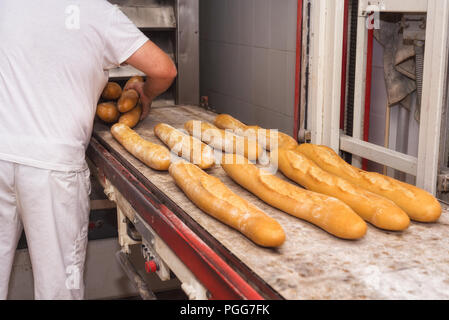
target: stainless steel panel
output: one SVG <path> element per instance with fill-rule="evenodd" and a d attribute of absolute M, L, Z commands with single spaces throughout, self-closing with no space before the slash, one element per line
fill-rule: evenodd
<path fill-rule="evenodd" d="M 144 30 L 144 32 L 150 39 L 153 42 L 172 58 L 173 61 L 176 61 L 176 53 L 175 55 L 176 48 L 175 37 L 173 32 L 163 31 L 152 31 Z M 132 66 L 127 65 L 114 69 L 110 70 L 109 75 L 110 78 L 118 79 L 122 79 L 130 77 L 136 75 L 145 76 L 144 73 L 132 67 Z"/>
<path fill-rule="evenodd" d="M 176 28 L 176 21 L 174 5 L 173 1 L 155 0 L 110 0 L 110 3 L 117 4 L 122 11 L 140 28 L 165 29 L 172 29 Z"/>
<path fill-rule="evenodd" d="M 176 28 L 176 20 L 174 14 L 174 7 L 161 7 L 157 8 L 145 7 L 136 7 L 120 6 L 120 9 L 140 28 L 165 29 Z"/>
<path fill-rule="evenodd" d="M 175 102 L 181 104 L 199 104 L 199 0 L 109 0 L 109 2 L 118 5 L 121 10 L 145 33 L 149 35 L 150 39 L 154 42 L 163 50 L 170 55 L 177 64 L 178 70 L 178 77 L 174 85 L 163 96 L 157 99 L 168 101 L 172 104 Z M 122 79 L 135 75 L 142 75 L 142 73 L 130 67 L 125 67 L 110 71 L 110 77 Z"/>
<path fill-rule="evenodd" d="M 139 70 L 129 65 L 125 65 L 127 66 L 122 66 L 118 68 L 112 69 L 109 72 L 109 78 L 112 79 L 122 78 L 126 78 L 137 75 L 141 76 L 145 76 L 145 74 Z"/>

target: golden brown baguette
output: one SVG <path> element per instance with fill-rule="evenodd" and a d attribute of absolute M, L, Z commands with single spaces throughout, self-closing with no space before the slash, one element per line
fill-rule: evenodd
<path fill-rule="evenodd" d="M 152 143 L 142 138 L 141 136 L 124 124 L 120 123 L 116 123 L 111 128 L 111 133 L 116 140 L 129 152 L 138 159 L 153 169 L 158 170 L 168 170 L 170 163 L 170 151 L 166 148 L 164 146 Z"/>
<path fill-rule="evenodd" d="M 102 92 L 101 97 L 106 100 L 115 100 L 119 99 L 122 93 L 122 89 L 118 83 L 114 82 L 108 82 Z"/>
<path fill-rule="evenodd" d="M 256 141 L 245 137 L 238 136 L 230 132 L 226 132 L 207 122 L 195 120 L 190 120 L 184 124 L 185 129 L 193 136 L 214 148 L 220 150 L 230 153 L 236 153 L 244 155 L 247 158 L 251 160 L 257 160 L 262 154 L 263 149 Z"/>
<path fill-rule="evenodd" d="M 126 83 L 125 82 L 124 90 L 128 89 L 129 85 L 130 85 L 137 82 L 144 82 L 144 81 L 143 77 L 139 76 L 132 76 L 132 77 L 128 79 Z"/>
<path fill-rule="evenodd" d="M 170 165 L 169 172 L 177 184 L 191 201 L 196 204 L 199 208 L 220 221 L 242 233 L 258 245 L 266 247 L 276 247 L 281 245 L 285 240 L 285 234 L 283 229 L 277 221 L 266 214 L 258 208 L 235 194 L 224 184 L 217 178 L 209 175 L 196 166 L 185 161 L 179 161 Z"/>
<path fill-rule="evenodd" d="M 139 94 L 133 89 L 128 89 L 124 91 L 123 92 L 120 98 L 117 103 L 118 110 L 122 113 L 123 113 L 127 112 L 131 110 L 136 106 L 139 99 Z"/>
<path fill-rule="evenodd" d="M 229 162 L 229 158 L 223 159 L 221 164 L 226 173 L 237 183 L 270 205 L 296 217 L 303 219 L 318 226 L 337 237 L 345 239 L 359 239 L 365 235 L 367 228 L 366 223 L 347 205 L 338 199 L 310 191 L 305 190 L 299 187 L 261 170 L 251 163 L 245 157 L 238 155 L 233 155 L 234 159 Z"/>
<path fill-rule="evenodd" d="M 301 144 L 296 150 L 314 161 L 323 169 L 331 173 L 346 179 L 354 184 L 391 200 L 406 212 L 412 220 L 423 222 L 434 222 L 440 217 L 442 210 L 441 206 L 437 199 L 427 192 L 414 186 L 375 172 L 368 172 L 357 168 L 347 163 L 342 159 L 331 149 L 325 146 L 309 144 Z"/>
<path fill-rule="evenodd" d="M 274 149 L 277 147 L 270 145 L 272 144 L 271 139 L 275 140 L 276 136 L 276 132 L 272 130 L 268 129 L 264 129 L 258 126 L 250 126 L 246 125 L 238 120 L 227 114 L 221 114 L 215 117 L 214 123 L 218 128 L 225 129 L 233 130 L 236 134 L 251 138 L 255 138 L 260 144 L 268 150 Z M 298 145 L 294 138 L 277 130 L 278 148 L 283 148 L 290 149 L 294 148 Z"/>
<path fill-rule="evenodd" d="M 407 214 L 390 200 L 357 186 L 342 178 L 324 171 L 315 163 L 302 154 L 294 150 L 278 149 L 279 156 L 278 161 L 279 168 L 284 175 L 308 189 L 317 192 L 340 199 L 348 205 L 365 220 L 378 227 L 387 230 L 398 231 L 406 229 L 409 226 L 410 220 Z"/>
<path fill-rule="evenodd" d="M 163 123 L 159 123 L 154 128 L 154 132 L 157 137 L 168 146 L 171 151 L 191 162 L 197 165 L 202 169 L 206 169 L 212 167 L 215 163 L 215 161 L 213 149 L 203 143 L 199 140 L 182 132 L 167 124 Z"/>
<path fill-rule="evenodd" d="M 135 107 L 131 110 L 121 115 L 118 121 L 120 123 L 122 123 L 126 125 L 131 128 L 135 127 L 138 123 L 139 122 L 142 111 L 142 107 L 141 103 L 138 103 L 136 107 Z"/>
<path fill-rule="evenodd" d="M 107 123 L 112 123 L 116 122 L 120 115 L 120 114 L 115 103 L 113 102 L 104 102 L 106 103 L 102 103 L 98 104 L 96 111 L 96 115 L 103 121 Z"/>

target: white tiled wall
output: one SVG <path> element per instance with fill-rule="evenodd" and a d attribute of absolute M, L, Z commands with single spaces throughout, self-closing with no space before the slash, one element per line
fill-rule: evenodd
<path fill-rule="evenodd" d="M 218 112 L 230 114 L 249 124 L 256 124 L 268 128 L 276 128 L 293 135 L 294 88 L 295 82 L 296 18 L 297 0 L 200 0 L 200 70 L 201 96 L 209 96 L 209 102 Z"/>

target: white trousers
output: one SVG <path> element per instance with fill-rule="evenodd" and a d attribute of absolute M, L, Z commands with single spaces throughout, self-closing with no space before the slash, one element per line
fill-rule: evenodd
<path fill-rule="evenodd" d="M 79 172 L 63 172 L 41 169 L 0 160 L 0 299 L 7 299 L 8 285 L 16 249 L 22 230 L 25 230 L 32 265 L 34 280 L 34 299 L 84 299 L 84 283 L 83 279 L 88 227 L 90 182 L 88 168 Z"/>

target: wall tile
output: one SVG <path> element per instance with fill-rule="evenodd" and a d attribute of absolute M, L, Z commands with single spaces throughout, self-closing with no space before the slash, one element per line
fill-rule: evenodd
<path fill-rule="evenodd" d="M 211 9 L 211 5 L 212 1 L 200 1 L 199 14 L 201 18 L 199 19 L 200 33 L 200 38 L 203 39 L 209 39 L 210 25 L 210 18 L 212 10 Z"/>
<path fill-rule="evenodd" d="M 270 0 L 257 0 L 255 4 L 255 19 L 254 40 L 254 44 L 256 47 L 269 48 L 270 46 L 270 33 L 271 27 L 270 20 L 271 22 L 270 15 Z"/>
<path fill-rule="evenodd" d="M 291 135 L 293 126 L 293 115 L 295 68 L 296 30 L 296 0 L 202 0 L 209 3 L 201 6 L 201 58 L 201 95 L 208 95 L 210 103 L 220 112 L 226 112 L 249 124 L 257 124 L 269 128 L 278 128 Z"/>
<path fill-rule="evenodd" d="M 211 42 L 207 42 L 206 49 L 209 53 L 208 60 L 208 65 L 206 66 L 204 61 L 200 61 L 200 67 L 201 69 L 200 74 L 206 73 L 210 83 L 208 87 L 212 90 L 218 90 L 221 84 L 219 79 L 222 79 L 221 69 L 220 71 L 221 63 L 220 59 L 221 55 L 220 53 L 221 51 L 221 44 L 217 42 Z M 207 92 L 202 95 L 208 95 Z"/>
<path fill-rule="evenodd" d="M 246 0 L 242 1 L 238 1 L 240 14 L 239 15 L 239 24 L 240 28 L 239 33 L 239 43 L 243 45 L 250 46 L 254 46 L 255 17 L 255 0 Z"/>
<path fill-rule="evenodd" d="M 210 68 L 208 68 L 201 71 L 200 76 L 200 92 L 205 92 L 209 91 L 210 87 L 211 80 L 210 77 Z M 200 41 L 200 62 L 201 60 L 204 65 L 210 65 L 210 59 L 209 42 L 205 41 Z"/>
<path fill-rule="evenodd" d="M 262 48 L 253 48 L 253 83 L 252 98 L 251 102 L 254 104 L 265 107 L 269 107 L 270 101 L 269 102 L 270 94 L 270 53 L 268 49 Z"/>
<path fill-rule="evenodd" d="M 265 106 L 279 113 L 287 113 L 286 98 L 285 91 L 286 93 L 287 79 L 287 63 L 286 52 L 274 50 L 269 50 L 270 56 L 270 74 L 269 81 L 270 79 L 269 94 L 269 104 Z"/>
<path fill-rule="evenodd" d="M 226 57 L 226 61 L 227 61 L 225 69 L 226 79 L 228 87 L 225 93 L 234 97 L 238 97 L 240 92 L 239 88 L 241 85 L 242 79 L 239 78 L 240 70 L 239 71 L 240 63 L 240 46 L 234 44 L 230 44 L 228 53 Z"/>
<path fill-rule="evenodd" d="M 238 64 L 237 71 L 237 75 L 234 80 L 237 86 L 237 97 L 242 100 L 247 102 L 251 102 L 252 95 L 253 89 L 253 75 L 254 65 L 252 61 L 253 57 L 253 48 L 248 46 L 239 46 Z"/>
<path fill-rule="evenodd" d="M 227 36 L 227 42 L 234 44 L 239 44 L 240 33 L 242 29 L 240 25 L 240 8 L 239 3 L 242 0 L 227 0 L 228 2 L 227 13 L 228 11 L 228 17 L 226 22 Z"/>
<path fill-rule="evenodd" d="M 296 43 L 297 15 L 297 11 L 298 1 L 296 0 L 287 0 L 288 4 L 287 3 L 288 8 L 287 19 L 288 21 L 286 33 L 287 33 L 287 51 L 296 52 Z"/>
<path fill-rule="evenodd" d="M 288 134 L 292 134 L 293 128 L 293 118 L 281 114 L 272 110 L 256 106 L 255 105 L 256 111 L 256 123 L 262 127 L 269 129 L 277 129 Z"/>
<path fill-rule="evenodd" d="M 271 38 L 270 48 L 274 49 L 283 50 L 287 50 L 287 42 L 289 23 L 289 17 L 288 13 L 289 7 L 286 0 L 281 1 L 284 5 L 280 5 L 280 1 L 270 0 L 270 13 L 271 11 L 270 20 L 270 40 Z M 294 26 L 289 26 L 294 28 Z"/>

